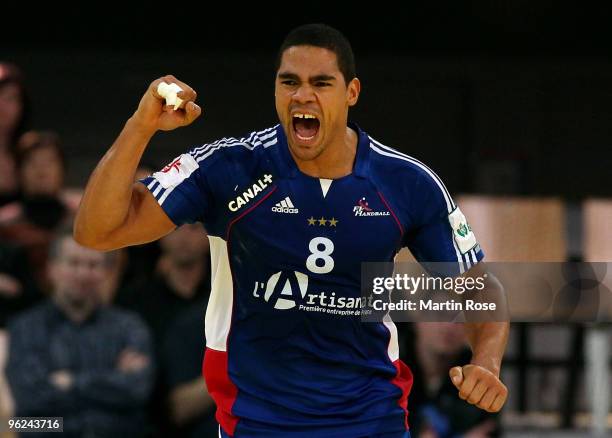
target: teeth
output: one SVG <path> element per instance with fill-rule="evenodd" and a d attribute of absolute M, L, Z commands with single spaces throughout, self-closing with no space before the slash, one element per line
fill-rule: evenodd
<path fill-rule="evenodd" d="M 314 115 L 301 113 L 296 113 L 292 115 L 294 116 L 293 117 L 301 118 L 302 119 L 306 118 L 307 119 L 316 119 L 316 117 Z"/>
<path fill-rule="evenodd" d="M 312 136 L 308 137 L 304 137 L 296 133 L 297 137 L 301 140 L 306 141 L 312 140 L 316 135 L 316 134 Z"/>

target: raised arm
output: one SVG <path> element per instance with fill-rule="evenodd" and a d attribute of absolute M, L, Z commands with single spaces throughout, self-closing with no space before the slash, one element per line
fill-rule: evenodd
<path fill-rule="evenodd" d="M 165 76 L 152 82 L 143 96 L 136 111 L 126 123 L 116 140 L 98 164 L 89 180 L 75 219 L 74 228 L 74 236 L 76 241 L 85 246 L 101 250 L 110 250 L 126 246 L 153 241 L 172 231 L 176 226 L 168 217 L 148 190 L 139 182 L 134 182 L 135 173 L 139 162 L 151 138 L 159 130 L 167 131 L 191 124 L 201 113 L 200 107 L 195 103 L 196 93 L 191 87 L 172 76 Z M 183 90 L 178 95 L 183 101 L 180 108 L 174 111 L 172 106 L 164 106 L 164 99 L 156 92 L 160 82 L 177 83 Z"/>

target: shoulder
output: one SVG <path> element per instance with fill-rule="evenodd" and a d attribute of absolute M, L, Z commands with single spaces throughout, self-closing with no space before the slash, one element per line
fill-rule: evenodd
<path fill-rule="evenodd" d="M 377 140 L 368 135 L 369 141 L 370 171 L 373 177 L 379 180 L 388 180 L 390 185 L 397 187 L 406 195 L 410 194 L 411 198 L 415 196 L 423 201 L 427 198 L 433 197 L 445 203 L 450 211 L 454 204 L 449 192 L 441 178 L 427 165 L 416 158 L 402 152 Z"/>
<path fill-rule="evenodd" d="M 376 172 L 385 172 L 392 171 L 399 172 L 402 176 L 416 179 L 420 178 L 433 179 L 440 179 L 427 165 L 416 158 L 402 152 L 393 147 L 383 143 L 371 136 L 368 136 L 369 142 L 371 169 Z"/>
<path fill-rule="evenodd" d="M 206 166 L 219 160 L 230 162 L 238 162 L 251 159 L 256 155 L 265 154 L 270 146 L 277 144 L 277 125 L 265 129 L 251 132 L 243 136 L 237 137 L 225 137 L 216 141 L 192 148 L 187 154 L 198 166 Z"/>
<path fill-rule="evenodd" d="M 149 177 L 141 180 L 159 199 L 164 198 L 162 192 L 175 187 L 187 180 L 202 184 L 206 181 L 218 179 L 222 181 L 230 175 L 243 173 L 245 168 L 256 166 L 261 161 L 260 157 L 264 156 L 271 147 L 277 143 L 277 125 L 266 129 L 252 132 L 242 137 L 227 137 L 195 147 L 175 158 L 162 169 L 154 173 Z"/>
<path fill-rule="evenodd" d="M 11 318 L 8 325 L 9 331 L 19 330 L 23 329 L 43 326 L 42 322 L 50 315 L 54 305 L 48 300 L 39 304 L 38 304 L 31 308 L 26 310 Z"/>

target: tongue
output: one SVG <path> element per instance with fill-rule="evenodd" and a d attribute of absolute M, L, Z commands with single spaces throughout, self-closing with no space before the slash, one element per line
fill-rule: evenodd
<path fill-rule="evenodd" d="M 295 131 L 300 137 L 304 138 L 308 138 L 314 136 L 318 132 L 319 126 L 319 121 L 316 119 L 296 119 L 294 125 Z"/>

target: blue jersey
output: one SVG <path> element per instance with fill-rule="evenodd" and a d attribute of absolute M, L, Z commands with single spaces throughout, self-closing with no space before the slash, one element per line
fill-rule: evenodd
<path fill-rule="evenodd" d="M 216 417 L 228 436 L 353 437 L 396 433 L 401 437 L 407 430 L 407 398 L 413 380 L 410 370 L 400 361 L 396 327 L 392 322 L 362 323 L 358 311 L 362 262 L 390 262 L 402 247 L 408 247 L 418 261 L 454 262 L 460 274 L 484 257 L 471 232 L 456 232 L 466 221 L 439 178 L 424 164 L 374 140 L 358 127 L 352 124 L 359 137 L 353 173 L 333 181 L 303 175 L 291 156 L 283 128 L 278 125 L 242 138 L 227 138 L 195 148 L 172 161 L 168 166 L 143 181 L 174 224 L 201 221 L 209 234 L 212 263 L 212 289 L 205 322 L 207 348 L 203 368 L 208 390 L 218 406 Z"/>

